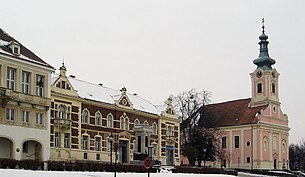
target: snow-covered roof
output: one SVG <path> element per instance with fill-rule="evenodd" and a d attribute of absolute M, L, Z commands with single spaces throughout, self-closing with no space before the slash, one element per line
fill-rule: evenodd
<path fill-rule="evenodd" d="M 41 65 L 54 69 L 54 68 L 47 63 L 31 51 L 24 46 L 19 42 L 3 30 L 0 27 L 0 53 L 6 55 L 19 59 L 24 60 Z M 20 47 L 20 55 L 16 55 L 12 53 L 12 51 L 9 47 L 10 44 L 13 44 L 11 43 L 16 44 Z"/>
<path fill-rule="evenodd" d="M 96 84 L 90 83 L 86 81 L 84 81 L 71 77 L 67 77 L 73 88 L 77 91 L 78 95 L 82 98 L 105 103 L 114 105 L 116 100 L 117 102 L 120 98 L 122 94 L 120 90 L 117 90 Z M 154 114 L 160 115 L 163 110 L 158 108 L 153 104 L 137 95 L 133 94 L 128 94 L 127 92 L 127 96 L 133 106 L 134 109 L 137 110 L 149 113 Z M 52 74 L 52 85 L 54 85 L 59 76 L 58 74 Z"/>

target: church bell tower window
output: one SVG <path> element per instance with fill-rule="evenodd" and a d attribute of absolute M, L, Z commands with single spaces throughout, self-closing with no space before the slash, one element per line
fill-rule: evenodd
<path fill-rule="evenodd" d="M 262 85 L 263 84 L 259 83 L 257 85 L 257 93 L 262 93 Z"/>

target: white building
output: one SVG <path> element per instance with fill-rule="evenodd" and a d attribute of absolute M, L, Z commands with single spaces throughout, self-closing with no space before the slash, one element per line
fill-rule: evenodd
<path fill-rule="evenodd" d="M 48 160 L 50 155 L 49 124 L 49 109 L 51 101 L 50 95 L 50 82 L 51 74 L 54 70 L 53 67 L 48 64 L 0 28 L 0 105 L 0 158 L 7 158 L 19 160 L 24 159 L 30 159 L 43 161 Z"/>

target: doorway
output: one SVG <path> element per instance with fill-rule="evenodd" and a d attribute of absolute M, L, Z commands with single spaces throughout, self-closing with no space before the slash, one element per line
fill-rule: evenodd
<path fill-rule="evenodd" d="M 128 163 L 128 142 L 126 141 L 120 141 L 120 159 L 122 163 Z"/>
<path fill-rule="evenodd" d="M 277 169 L 277 159 L 274 159 L 274 169 Z"/>
<path fill-rule="evenodd" d="M 173 149 L 174 148 L 167 148 L 166 151 L 166 165 L 168 165 L 172 166 L 173 164 L 174 153 L 172 152 L 174 152 Z"/>

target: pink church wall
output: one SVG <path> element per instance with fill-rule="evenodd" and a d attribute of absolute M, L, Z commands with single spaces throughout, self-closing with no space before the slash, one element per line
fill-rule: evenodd
<path fill-rule="evenodd" d="M 247 163 L 247 157 L 250 157 L 250 161 L 251 163 L 252 153 L 252 139 L 251 130 L 244 130 L 244 141 L 241 145 L 245 146 L 244 147 L 244 155 L 243 162 L 246 163 Z M 248 145 L 247 147 L 247 141 L 251 142 L 250 143 L 249 147 Z"/>
<path fill-rule="evenodd" d="M 241 159 L 241 145 L 242 147 L 243 143 L 241 143 L 241 131 L 239 130 L 235 130 L 237 131 L 233 131 L 232 134 L 232 147 L 233 145 L 232 150 L 232 163 L 234 164 L 238 164 L 238 157 L 241 161 L 240 157 Z M 240 144 L 239 148 L 235 148 L 235 136 L 239 136 Z"/>

